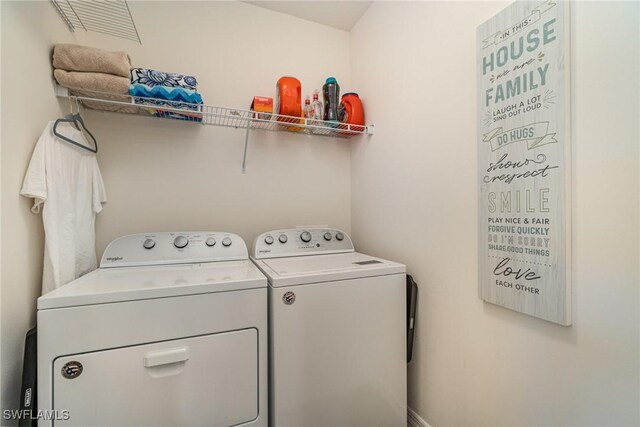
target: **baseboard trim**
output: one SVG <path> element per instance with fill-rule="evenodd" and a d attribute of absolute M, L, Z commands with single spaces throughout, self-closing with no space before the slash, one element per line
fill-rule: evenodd
<path fill-rule="evenodd" d="M 416 412 L 409 407 L 407 407 L 407 423 L 408 427 L 430 427 L 428 423 Z"/>

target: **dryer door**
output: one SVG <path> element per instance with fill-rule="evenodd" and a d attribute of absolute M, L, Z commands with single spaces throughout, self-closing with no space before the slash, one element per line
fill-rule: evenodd
<path fill-rule="evenodd" d="M 54 361 L 53 402 L 59 418 L 69 418 L 55 421 L 55 425 L 70 426 L 201 426 L 205 425 L 225 427 L 252 421 L 258 417 L 258 333 L 254 328 L 231 332 L 61 357 Z"/>

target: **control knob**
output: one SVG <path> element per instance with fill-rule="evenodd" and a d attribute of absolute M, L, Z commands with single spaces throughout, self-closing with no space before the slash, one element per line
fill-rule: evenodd
<path fill-rule="evenodd" d="M 189 241 L 188 238 L 182 235 L 178 235 L 174 240 L 174 242 L 173 242 L 175 247 L 180 249 L 184 248 L 188 245 Z"/>
<path fill-rule="evenodd" d="M 331 233 L 327 232 L 324 235 L 324 239 L 327 241 L 331 241 L 332 237 Z"/>
<path fill-rule="evenodd" d="M 344 237 L 343 233 L 339 232 L 335 234 L 337 235 L 335 236 L 338 241 L 342 241 L 344 238 Z"/>
<path fill-rule="evenodd" d="M 143 246 L 146 249 L 152 249 L 154 246 L 155 248 L 155 241 L 152 239 L 149 238 L 144 241 Z"/>
<path fill-rule="evenodd" d="M 232 242 L 231 238 L 227 237 L 225 237 L 222 242 L 223 246 L 227 247 L 231 246 Z"/>
<path fill-rule="evenodd" d="M 268 245 L 270 245 L 274 243 L 274 238 L 270 235 L 269 235 L 264 238 L 264 242 Z"/>
<path fill-rule="evenodd" d="M 285 243 L 288 241 L 288 237 L 284 234 L 282 234 L 280 235 L 278 240 L 282 243 L 284 244 Z"/>
<path fill-rule="evenodd" d="M 310 232 L 307 231 L 305 231 L 301 233 L 300 237 L 302 241 L 306 243 L 310 242 L 312 237 Z"/>
<path fill-rule="evenodd" d="M 208 247 L 212 247 L 215 246 L 216 242 L 216 239 L 212 237 L 210 237 L 206 239 L 205 243 Z"/>

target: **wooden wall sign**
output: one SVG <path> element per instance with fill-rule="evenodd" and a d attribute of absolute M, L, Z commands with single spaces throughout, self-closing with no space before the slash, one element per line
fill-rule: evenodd
<path fill-rule="evenodd" d="M 517 1 L 478 28 L 477 37 L 478 114 L 479 230 L 479 295 L 485 301 L 563 325 L 571 325 L 571 280 L 570 276 L 571 210 L 570 104 L 569 83 L 569 2 L 541 1 Z"/>

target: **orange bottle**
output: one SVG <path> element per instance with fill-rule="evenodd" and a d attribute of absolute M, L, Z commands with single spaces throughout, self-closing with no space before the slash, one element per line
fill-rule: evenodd
<path fill-rule="evenodd" d="M 290 77 L 284 76 L 279 79 L 276 86 L 276 104 L 275 113 L 280 115 L 298 117 L 302 117 L 302 105 L 301 84 L 299 80 L 294 77 Z M 293 118 L 287 118 L 279 117 L 277 121 L 293 122 Z"/>
<path fill-rule="evenodd" d="M 344 124 L 339 127 L 342 129 L 346 129 L 347 125 L 351 125 L 350 129 L 359 132 L 364 131 L 364 125 L 365 121 L 363 105 L 357 93 L 347 93 L 342 96 L 338 116 L 340 122 Z M 347 131 L 342 133 L 347 135 L 356 133 Z"/>

